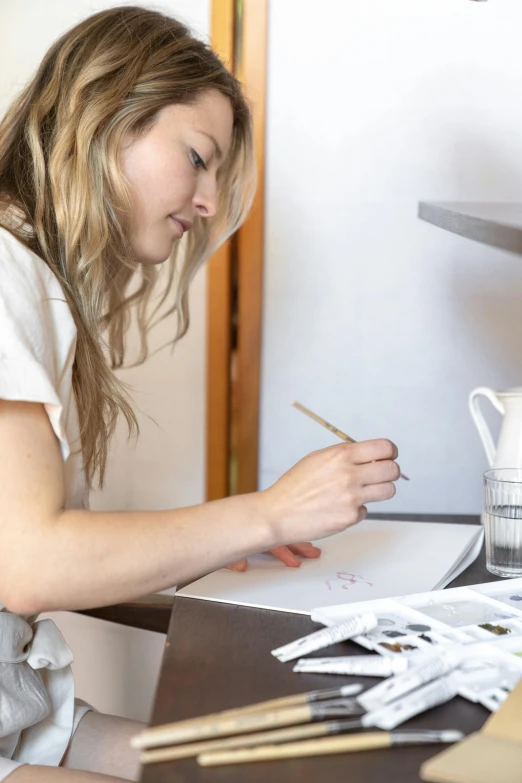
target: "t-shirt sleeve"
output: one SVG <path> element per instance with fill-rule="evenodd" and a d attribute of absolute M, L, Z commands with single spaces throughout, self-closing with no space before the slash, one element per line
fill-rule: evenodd
<path fill-rule="evenodd" d="M 71 314 L 58 281 L 42 260 L 26 249 L 13 238 L 7 241 L 0 235 L 0 399 L 33 402 L 43 404 L 60 445 L 64 461 L 70 455 L 70 448 L 64 429 L 64 411 L 65 389 L 70 389 L 75 346 L 76 332 Z"/>

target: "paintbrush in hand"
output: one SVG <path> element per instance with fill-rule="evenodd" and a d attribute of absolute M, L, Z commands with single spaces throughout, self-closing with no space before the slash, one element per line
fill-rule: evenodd
<path fill-rule="evenodd" d="M 297 409 L 319 424 L 327 429 L 341 439 L 347 442 L 354 443 L 358 442 L 352 438 L 304 406 L 297 401 L 293 401 L 292 405 Z M 410 479 L 405 475 L 401 473 L 400 477 L 405 480 L 409 481 Z"/>

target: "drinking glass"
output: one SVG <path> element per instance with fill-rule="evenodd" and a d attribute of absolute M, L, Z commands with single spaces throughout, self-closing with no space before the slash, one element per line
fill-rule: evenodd
<path fill-rule="evenodd" d="M 486 567 L 492 574 L 502 577 L 522 577 L 522 469 L 503 468 L 489 470 L 484 473 L 484 518 L 486 545 Z"/>

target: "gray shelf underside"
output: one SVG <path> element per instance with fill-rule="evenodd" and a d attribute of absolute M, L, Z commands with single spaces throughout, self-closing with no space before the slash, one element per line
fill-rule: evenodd
<path fill-rule="evenodd" d="M 518 203 L 450 202 L 441 202 L 421 201 L 419 205 L 419 218 L 441 228 L 464 237 L 517 254 L 522 255 L 522 204 Z"/>

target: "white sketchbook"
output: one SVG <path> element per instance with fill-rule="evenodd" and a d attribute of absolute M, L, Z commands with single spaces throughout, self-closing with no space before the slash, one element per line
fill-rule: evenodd
<path fill-rule="evenodd" d="M 473 562 L 480 552 L 483 540 L 483 526 L 470 525 L 379 520 L 367 520 L 338 535 L 315 542 L 323 551 L 318 560 L 303 560 L 300 569 L 288 568 L 270 555 L 257 555 L 250 558 L 248 570 L 242 573 L 221 569 L 196 581 L 176 593 L 181 596 L 310 615 L 313 607 L 377 599 L 441 589 Z"/>

